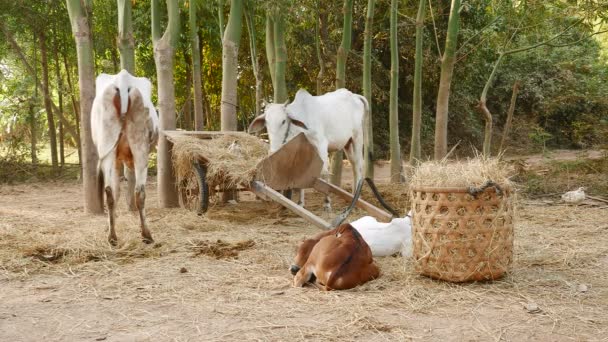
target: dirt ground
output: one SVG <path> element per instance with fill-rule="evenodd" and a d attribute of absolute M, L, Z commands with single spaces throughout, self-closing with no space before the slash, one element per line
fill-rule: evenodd
<path fill-rule="evenodd" d="M 314 288 L 293 288 L 288 268 L 298 242 L 306 236 L 318 233 L 318 229 L 274 205 L 249 199 L 234 205 L 215 205 L 204 218 L 182 209 L 159 209 L 153 178 L 148 186 L 147 213 L 156 244 L 148 246 L 140 242 L 137 216 L 127 211 L 124 199 L 120 201 L 118 224 L 119 247 L 111 248 L 106 242 L 106 217 L 83 214 L 81 186 L 76 183 L 38 183 L 9 186 L 0 184 L 0 341 L 184 341 L 279 340 L 374 341 L 378 340 L 505 341 L 606 341 L 608 334 L 608 213 L 606 209 L 548 205 L 521 198 L 518 208 L 515 232 L 515 259 L 512 272 L 500 281 L 459 285 L 427 279 L 414 273 L 411 262 L 400 257 L 375 258 L 382 271 L 381 278 L 349 291 L 321 292 Z M 322 213 L 320 196 L 308 194 L 308 208 L 328 219 L 328 215 Z M 405 191 L 384 184 L 381 189 L 394 204 Z M 334 208 L 340 210 L 346 203 L 335 201 Z"/>

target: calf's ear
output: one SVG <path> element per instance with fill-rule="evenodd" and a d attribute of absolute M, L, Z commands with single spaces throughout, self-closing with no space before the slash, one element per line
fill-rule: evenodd
<path fill-rule="evenodd" d="M 254 119 L 251 123 L 248 128 L 248 133 L 255 133 L 260 131 L 265 127 L 266 123 L 265 118 L 265 114 L 262 114 Z"/>

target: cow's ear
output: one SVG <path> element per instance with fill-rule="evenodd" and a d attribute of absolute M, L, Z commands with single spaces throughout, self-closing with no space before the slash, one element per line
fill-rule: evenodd
<path fill-rule="evenodd" d="M 248 128 L 248 132 L 251 133 L 255 133 L 260 131 L 265 127 L 266 123 L 265 118 L 265 114 L 262 114 L 254 119 L 251 123 Z"/>
<path fill-rule="evenodd" d="M 289 117 L 293 125 L 297 126 L 306 130 L 308 130 L 308 126 L 307 128 L 306 124 L 299 120 L 295 119 L 290 116 Z"/>

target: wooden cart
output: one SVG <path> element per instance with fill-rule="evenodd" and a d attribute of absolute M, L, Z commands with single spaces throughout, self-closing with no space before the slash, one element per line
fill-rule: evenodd
<path fill-rule="evenodd" d="M 323 164 L 314 146 L 308 140 L 302 132 L 284 145 L 278 150 L 262 160 L 257 164 L 255 179 L 248 184 L 239 184 L 237 189 L 225 189 L 217 188 L 216 191 L 250 191 L 263 199 L 277 202 L 318 227 L 324 229 L 332 229 L 333 225 L 320 218 L 303 207 L 298 205 L 278 191 L 297 189 L 314 189 L 326 195 L 332 194 L 352 203 L 352 205 L 364 210 L 381 221 L 390 221 L 393 215 L 350 193 L 325 181 L 320 178 Z M 209 203 L 209 185 L 206 180 L 206 164 L 210 161 L 205 158 L 201 158 L 193 163 L 192 177 L 182 180 L 178 187 L 180 202 L 181 206 L 201 214 L 207 211 Z M 163 131 L 169 141 L 173 142 L 177 137 L 186 135 L 200 139 L 202 145 L 207 140 L 222 134 L 223 132 L 177 131 Z M 244 132 L 229 132 L 234 135 L 248 134 Z"/>

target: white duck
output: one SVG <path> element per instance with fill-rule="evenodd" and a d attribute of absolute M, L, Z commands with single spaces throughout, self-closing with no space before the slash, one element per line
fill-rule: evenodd
<path fill-rule="evenodd" d="M 389 223 L 378 222 L 374 217 L 369 216 L 365 216 L 355 221 L 350 223 L 362 236 L 372 251 L 372 255 L 376 257 L 383 256 L 389 256 L 401 251 L 402 256 L 409 257 L 412 255 L 412 237 L 410 212 L 405 218 L 395 218 Z"/>
<path fill-rule="evenodd" d="M 562 195 L 561 197 L 564 202 L 568 203 L 577 204 L 582 202 L 585 200 L 586 196 L 585 192 L 586 188 L 585 187 L 581 187 L 576 190 L 567 192 L 563 194 Z"/>

